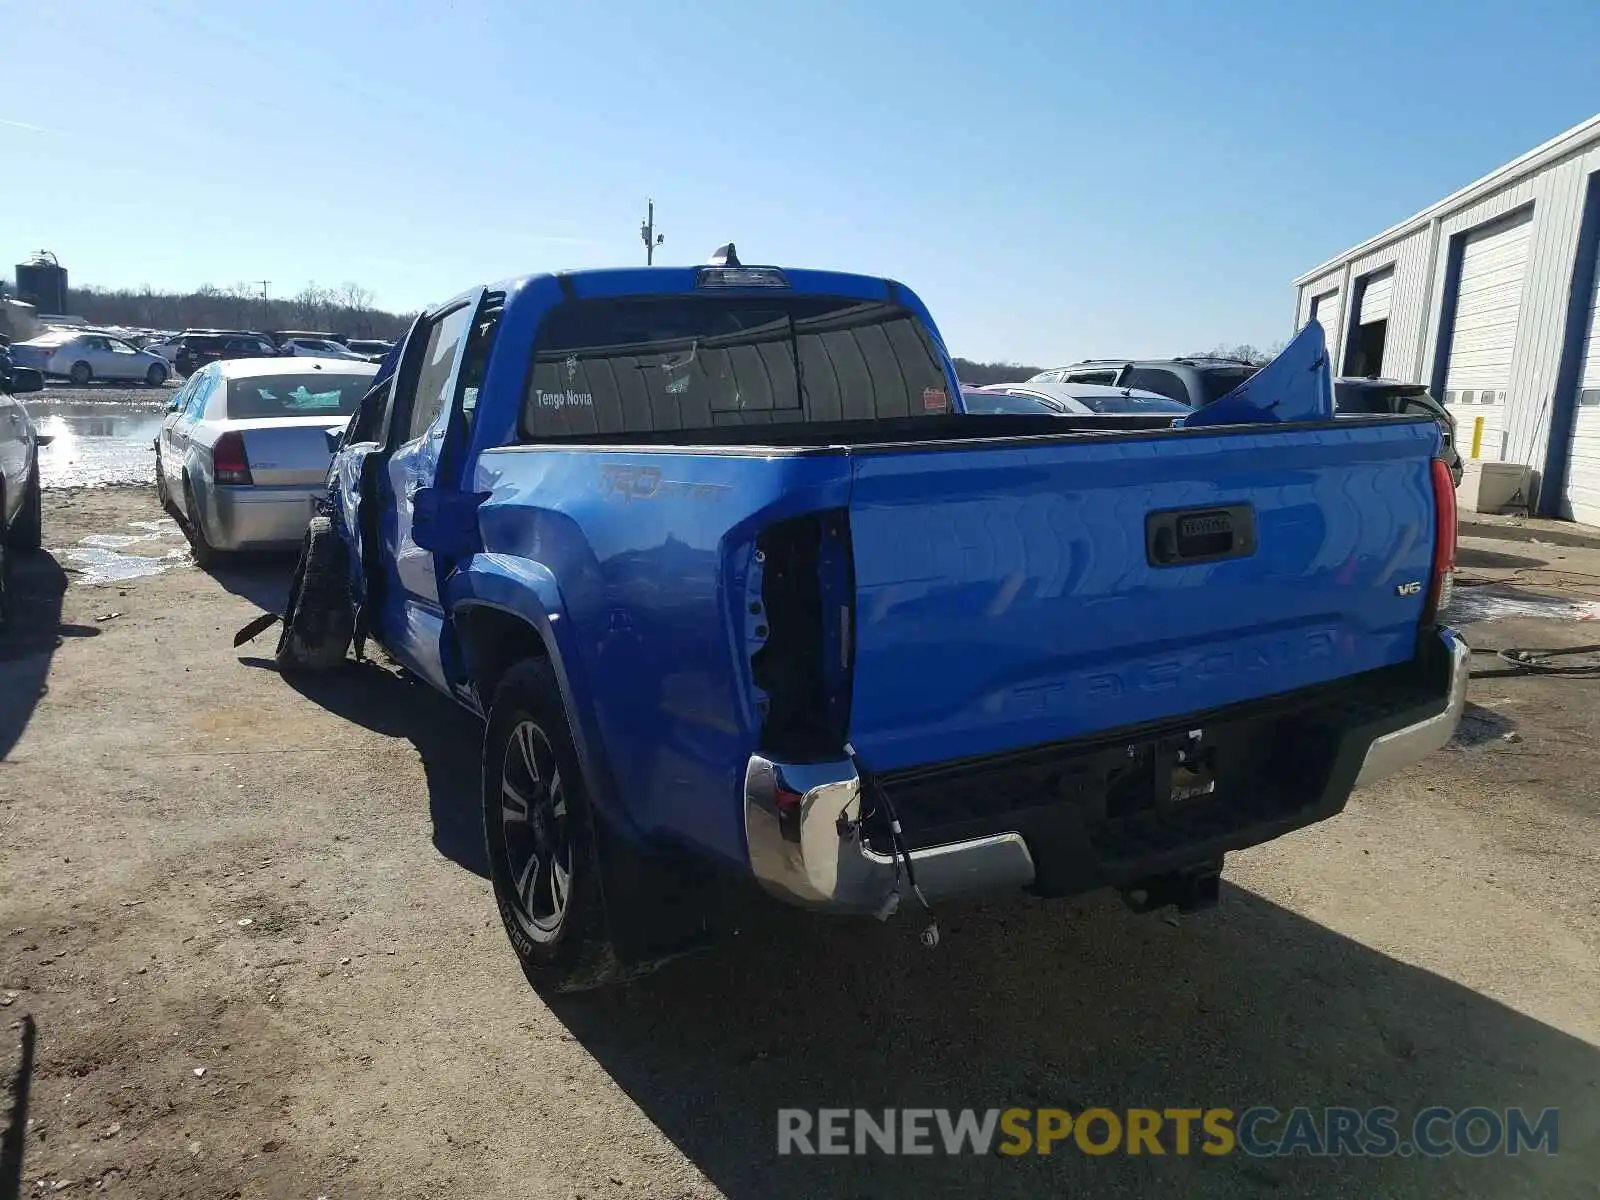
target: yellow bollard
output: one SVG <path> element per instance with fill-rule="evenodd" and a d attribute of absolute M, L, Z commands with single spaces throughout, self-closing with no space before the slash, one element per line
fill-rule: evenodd
<path fill-rule="evenodd" d="M 1481 415 L 1474 419 L 1473 430 L 1470 453 L 1470 459 L 1479 460 L 1485 420 Z"/>

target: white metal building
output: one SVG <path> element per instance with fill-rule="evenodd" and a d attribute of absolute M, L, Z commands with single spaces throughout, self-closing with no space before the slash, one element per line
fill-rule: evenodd
<path fill-rule="evenodd" d="M 1322 323 L 1336 374 L 1379 375 L 1426 384 L 1456 415 L 1459 447 L 1467 456 L 1477 417 L 1484 418 L 1479 457 L 1530 466 L 1537 512 L 1600 525 L 1600 245 L 1600 118 L 1599 114 L 1472 184 L 1296 279 L 1296 328 L 1314 319 Z"/>

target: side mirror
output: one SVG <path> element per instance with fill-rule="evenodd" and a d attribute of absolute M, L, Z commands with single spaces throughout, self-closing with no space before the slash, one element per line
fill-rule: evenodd
<path fill-rule="evenodd" d="M 341 447 L 346 429 L 345 427 L 325 429 L 325 435 L 327 444 L 330 454 L 337 453 Z"/>
<path fill-rule="evenodd" d="M 487 499 L 488 493 L 468 493 L 431 487 L 421 487 L 409 494 L 412 505 L 412 536 L 416 545 L 423 550 L 449 557 L 461 557 L 482 549 L 478 525 L 478 507 Z"/>
<path fill-rule="evenodd" d="M 11 367 L 9 391 L 13 394 L 27 394 L 42 391 L 44 387 L 44 377 L 42 372 L 36 369 L 24 367 Z"/>

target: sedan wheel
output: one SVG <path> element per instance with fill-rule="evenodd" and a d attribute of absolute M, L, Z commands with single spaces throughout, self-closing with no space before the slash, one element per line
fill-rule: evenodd
<path fill-rule="evenodd" d="M 167 369 L 163 366 L 158 364 L 152 364 L 148 369 L 145 376 L 145 382 L 152 387 L 159 387 L 164 385 L 168 377 Z"/>
<path fill-rule="evenodd" d="M 88 363 L 80 360 L 74 363 L 69 372 L 69 377 L 75 385 L 83 386 L 89 383 L 93 375 L 92 369 Z"/>

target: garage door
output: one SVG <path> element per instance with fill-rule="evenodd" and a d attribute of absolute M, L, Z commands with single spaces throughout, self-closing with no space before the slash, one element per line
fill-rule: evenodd
<path fill-rule="evenodd" d="M 1391 269 L 1363 278 L 1354 290 L 1356 305 L 1350 333 L 1342 354 L 1334 357 L 1342 360 L 1342 374 L 1374 376 L 1382 375 L 1394 277 Z"/>
<path fill-rule="evenodd" d="M 1392 270 L 1370 278 L 1363 289 L 1360 302 L 1359 323 L 1363 325 L 1387 320 L 1389 316 L 1394 279 Z"/>
<path fill-rule="evenodd" d="M 1314 319 L 1323 326 L 1325 345 L 1331 349 L 1338 345 L 1338 332 L 1340 321 L 1341 309 L 1339 292 L 1335 290 L 1313 298 L 1308 321 Z"/>
<path fill-rule="evenodd" d="M 1587 333 L 1584 344 L 1562 507 L 1564 517 L 1591 524 L 1600 524 L 1600 246 L 1596 246 L 1595 283 L 1588 301 Z"/>
<path fill-rule="evenodd" d="M 1508 224 L 1498 225 L 1469 236 L 1463 250 L 1443 399 L 1457 420 L 1459 440 L 1464 449 L 1470 447 L 1476 418 L 1484 418 L 1480 458 L 1493 462 L 1503 459 L 1504 416 L 1530 239 L 1531 221 L 1530 212 Z"/>

